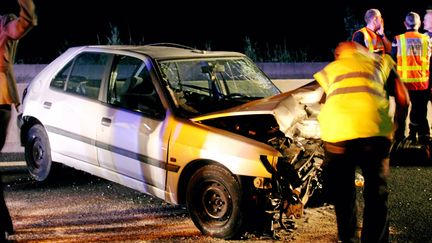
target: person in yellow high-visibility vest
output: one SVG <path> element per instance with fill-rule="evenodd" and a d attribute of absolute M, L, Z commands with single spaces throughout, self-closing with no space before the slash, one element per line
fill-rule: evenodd
<path fill-rule="evenodd" d="M 357 216 L 355 178 L 356 166 L 360 167 L 365 180 L 364 189 L 364 202 L 363 223 L 361 237 L 361 242 L 388 242 L 389 238 L 388 217 L 388 189 L 387 184 L 389 169 L 389 152 L 393 127 L 392 119 L 389 115 L 389 95 L 394 96 L 399 108 L 408 109 L 409 99 L 405 86 L 399 81 L 394 68 L 395 64 L 390 55 L 376 55 L 371 53 L 364 47 L 354 41 L 340 43 L 335 50 L 336 59 L 313 76 L 323 88 L 326 97 L 318 118 L 320 126 L 321 136 L 324 142 L 325 155 L 323 167 L 324 188 L 327 188 L 329 202 L 334 204 L 337 221 L 338 237 L 341 242 L 357 242 Z"/>
<path fill-rule="evenodd" d="M 430 129 L 427 118 L 427 106 L 430 95 L 429 84 L 430 46 L 429 37 L 418 32 L 421 23 L 420 16 L 414 12 L 410 12 L 406 15 L 404 23 L 407 30 L 405 33 L 396 36 L 392 44 L 392 55 L 397 64 L 397 71 L 401 80 L 407 88 L 411 102 L 411 108 L 409 116 L 409 134 L 408 138 L 415 141 L 425 142 L 429 141 Z M 403 140 L 405 135 L 405 124 L 408 113 L 395 117 L 400 125 L 395 133 L 395 140 Z"/>
<path fill-rule="evenodd" d="M 352 40 L 364 46 L 372 53 L 381 54 L 381 55 L 386 54 L 390 54 L 391 50 L 391 44 L 390 40 L 386 36 L 384 30 L 384 21 L 382 17 L 381 12 L 377 9 L 368 9 L 365 14 L 364 19 L 366 23 L 366 26 L 358 30 L 353 33 Z"/>

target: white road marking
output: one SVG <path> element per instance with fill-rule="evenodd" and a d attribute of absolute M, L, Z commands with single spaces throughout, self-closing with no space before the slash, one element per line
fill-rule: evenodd
<path fill-rule="evenodd" d="M 4 162 L 0 162 L 0 167 L 6 167 L 21 166 L 26 166 L 26 162 L 24 161 L 8 161 Z"/>

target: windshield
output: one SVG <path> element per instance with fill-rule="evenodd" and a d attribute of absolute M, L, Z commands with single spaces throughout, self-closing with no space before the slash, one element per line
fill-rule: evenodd
<path fill-rule="evenodd" d="M 168 87 L 167 87 L 176 106 L 184 116 L 191 117 L 230 108 L 250 101 L 279 94 L 280 92 L 277 88 L 257 67 L 253 62 L 245 58 L 236 57 L 234 58 L 219 58 L 197 59 L 173 60 L 160 62 L 162 73 Z"/>

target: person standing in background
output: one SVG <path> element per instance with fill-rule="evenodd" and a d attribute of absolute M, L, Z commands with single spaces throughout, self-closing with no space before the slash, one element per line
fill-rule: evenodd
<path fill-rule="evenodd" d="M 407 30 L 405 33 L 396 36 L 392 44 L 392 56 L 397 64 L 397 71 L 401 80 L 407 88 L 411 102 L 411 109 L 409 115 L 409 132 L 408 139 L 416 142 L 425 143 L 429 141 L 430 133 L 430 129 L 427 118 L 427 106 L 430 96 L 429 74 L 430 62 L 430 43 L 428 35 L 418 33 L 421 23 L 420 16 L 414 12 L 409 12 L 405 18 L 404 24 Z M 407 111 L 405 114 L 395 117 L 400 125 L 395 132 L 395 142 L 402 141 L 405 137 L 405 125 L 408 115 Z"/>
<path fill-rule="evenodd" d="M 426 13 L 423 19 L 423 29 L 426 30 L 425 35 L 429 36 L 429 47 L 432 51 L 432 9 L 428 9 L 427 8 Z M 431 100 L 432 102 L 432 79 L 430 71 L 432 70 L 432 63 L 430 59 L 429 60 L 429 100 Z"/>
<path fill-rule="evenodd" d="M 0 58 L 0 153 L 4 146 L 7 134 L 7 130 L 11 116 L 11 110 L 13 104 L 18 111 L 20 103 L 16 82 L 13 69 L 14 60 L 18 42 L 31 28 L 37 25 L 37 18 L 35 10 L 35 6 L 32 0 L 17 0 L 20 7 L 19 17 L 13 14 L 8 14 L 0 16 L 0 56 L 3 58 Z M 2 178 L 0 174 L 0 242 L 7 242 L 8 238 L 8 235 L 13 233 L 13 224 L 6 204 L 4 199 Z"/>
<path fill-rule="evenodd" d="M 423 23 L 424 27 L 422 28 L 426 31 L 425 34 L 428 35 L 431 39 L 432 35 L 432 9 L 428 9 L 427 11 L 426 9 L 426 13 L 424 17 Z"/>
<path fill-rule="evenodd" d="M 365 14 L 364 19 L 366 23 L 366 26 L 355 32 L 352 37 L 352 41 L 354 41 L 367 48 L 371 53 L 382 54 L 390 54 L 391 50 L 391 42 L 387 38 L 384 32 L 384 21 L 380 12 L 378 9 L 368 9 Z"/>
<path fill-rule="evenodd" d="M 423 20 L 423 28 L 426 32 L 424 33 L 429 37 L 430 47 L 432 51 L 432 9 L 428 9 L 427 11 L 426 9 L 426 13 Z M 432 70 L 431 65 L 432 67 L 432 63 L 429 59 L 429 90 L 431 95 L 430 96 L 430 100 L 432 100 L 432 80 L 430 71 Z"/>

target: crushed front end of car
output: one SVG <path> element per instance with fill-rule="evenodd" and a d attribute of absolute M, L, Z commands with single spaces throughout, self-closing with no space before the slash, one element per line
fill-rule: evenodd
<path fill-rule="evenodd" d="M 323 144 L 320 135 L 317 117 L 319 110 L 319 104 L 305 104 L 300 102 L 308 92 L 286 93 L 255 101 L 218 113 L 196 118 L 194 120 L 203 124 L 223 129 L 270 145 L 281 154 L 276 158 L 270 158 L 266 155 L 261 155 L 260 160 L 266 169 L 271 174 L 271 178 L 257 177 L 253 178 L 253 186 L 248 193 L 247 207 L 250 207 L 252 217 L 249 219 L 251 230 L 257 230 L 264 234 L 270 234 L 274 237 L 278 236 L 274 229 L 274 223 L 278 223 L 282 229 L 290 229 L 291 218 L 300 218 L 303 214 L 303 209 L 313 194 L 321 194 L 322 187 L 321 174 L 321 167 L 324 155 Z"/>

